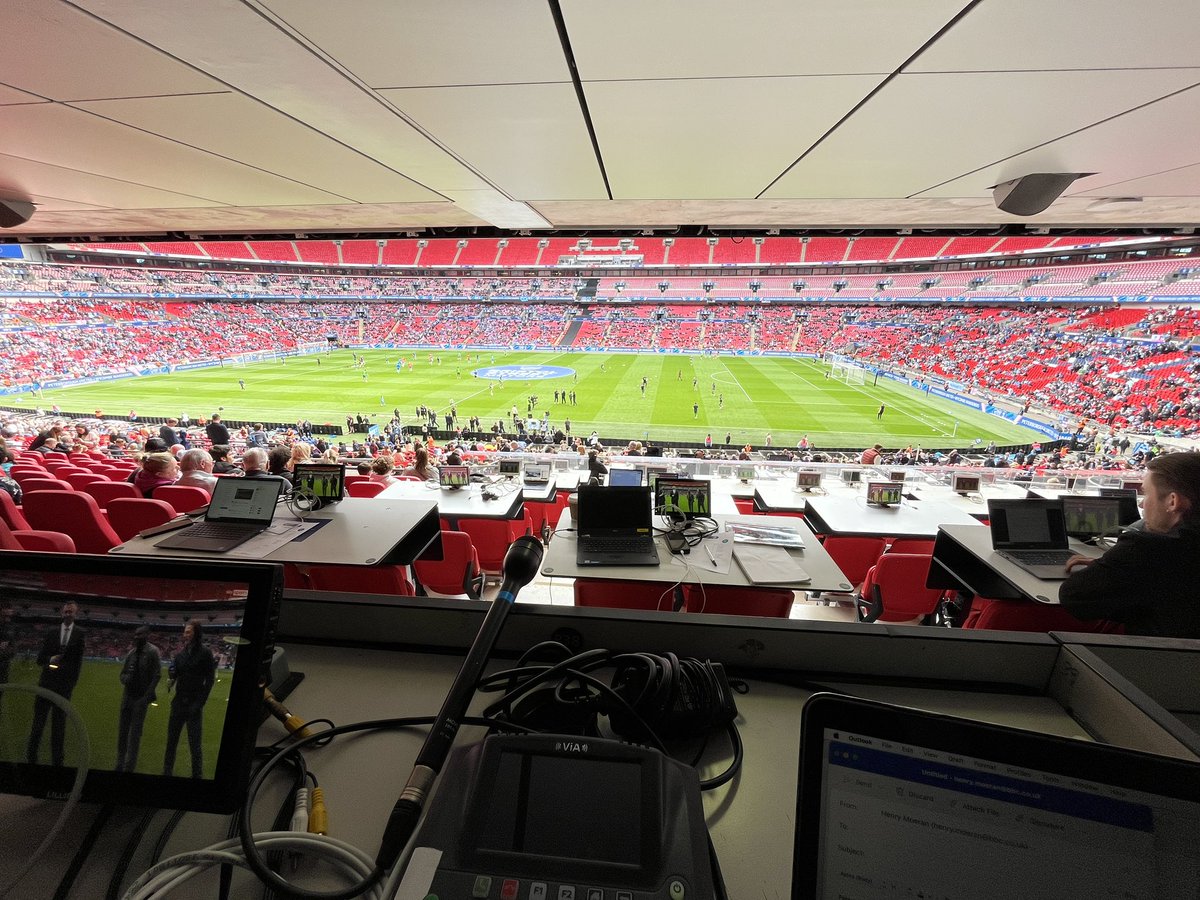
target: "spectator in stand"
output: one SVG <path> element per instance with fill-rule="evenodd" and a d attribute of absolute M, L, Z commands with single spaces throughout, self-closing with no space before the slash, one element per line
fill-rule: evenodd
<path fill-rule="evenodd" d="M 883 446 L 879 442 L 864 450 L 860 456 L 859 461 L 860 464 L 869 465 L 875 464 L 882 454 Z"/>
<path fill-rule="evenodd" d="M 392 458 L 387 455 L 382 455 L 375 458 L 371 464 L 371 472 L 369 477 L 371 481 L 388 485 L 395 483 L 398 480 L 393 476 L 394 464 Z"/>
<path fill-rule="evenodd" d="M 230 433 L 227 427 L 223 424 L 219 413 L 214 413 L 210 421 L 205 427 L 206 434 L 214 447 L 220 445 L 229 445 L 230 441 Z"/>
<path fill-rule="evenodd" d="M 264 448 L 268 446 L 268 437 L 264 429 L 263 423 L 256 423 L 247 437 L 247 445 L 251 447 L 257 447 Z"/>
<path fill-rule="evenodd" d="M 185 429 L 177 429 L 178 421 L 176 418 L 168 418 L 165 424 L 160 427 L 159 432 L 159 436 L 168 448 L 175 444 L 181 444 L 185 450 L 190 446 Z"/>
<path fill-rule="evenodd" d="M 95 450 L 99 443 L 98 437 L 84 424 L 76 424 L 75 429 L 74 443 L 77 451 L 82 451 Z"/>
<path fill-rule="evenodd" d="M 1081 619 L 1105 619 L 1123 623 L 1128 634 L 1200 639 L 1200 573 L 1195 564 L 1200 555 L 1200 452 L 1179 452 L 1157 457 L 1149 462 L 1143 480 L 1144 499 L 1143 519 L 1118 537 L 1116 544 L 1096 560 L 1078 555 L 1066 563 L 1070 575 L 1060 588 L 1060 601 L 1064 609 Z"/>
<path fill-rule="evenodd" d="M 292 476 L 289 468 L 291 460 L 291 452 L 287 447 L 277 446 L 270 449 L 267 455 L 268 459 L 268 472 L 283 479 L 292 484 Z"/>
<path fill-rule="evenodd" d="M 244 478 L 273 479 L 288 483 L 287 479 L 268 472 L 268 456 L 267 451 L 259 447 L 253 447 L 246 450 L 241 461 L 244 472 Z"/>
<path fill-rule="evenodd" d="M 330 446 L 321 454 L 320 461 L 325 463 L 336 464 L 340 462 L 340 455 L 339 450 L 335 447 Z"/>
<path fill-rule="evenodd" d="M 302 441 L 298 441 L 291 446 L 289 462 L 287 464 L 287 471 L 292 472 L 297 463 L 306 463 L 311 461 L 312 451 L 312 445 Z"/>
<path fill-rule="evenodd" d="M 230 474 L 237 475 L 243 474 L 241 468 L 229 460 L 230 450 L 229 446 L 223 445 L 214 445 L 210 451 L 210 455 L 213 461 L 213 467 L 211 471 L 215 474 L 222 475 Z"/>
<path fill-rule="evenodd" d="M 128 480 L 147 498 L 151 497 L 154 490 L 160 486 L 174 484 L 179 476 L 179 466 L 174 456 L 167 452 L 148 453 L 142 458 L 140 468 L 131 475 Z"/>
<path fill-rule="evenodd" d="M 608 474 L 608 468 L 600 458 L 598 449 L 593 448 L 588 451 L 587 465 L 590 477 L 601 478 Z"/>
<path fill-rule="evenodd" d="M 201 488 L 211 495 L 217 479 L 212 473 L 214 469 L 214 460 L 208 451 L 198 448 L 193 448 L 184 452 L 179 460 L 179 468 L 182 473 L 176 484 L 180 486 L 192 486 Z"/>
<path fill-rule="evenodd" d="M 430 464 L 428 452 L 424 446 L 417 444 L 414 448 L 414 460 L 412 465 L 404 470 L 401 474 L 407 476 L 414 476 L 426 481 L 433 481 L 438 479 L 438 469 Z"/>

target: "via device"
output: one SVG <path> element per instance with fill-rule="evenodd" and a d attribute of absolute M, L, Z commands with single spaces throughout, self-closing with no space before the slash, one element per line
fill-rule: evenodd
<path fill-rule="evenodd" d="M 495 735 L 453 751 L 418 835 L 405 878 L 406 896 L 557 898 L 572 896 L 577 900 L 595 897 L 635 900 L 708 900 L 714 893 L 698 776 L 695 770 L 654 750 L 606 739 L 560 735 Z"/>

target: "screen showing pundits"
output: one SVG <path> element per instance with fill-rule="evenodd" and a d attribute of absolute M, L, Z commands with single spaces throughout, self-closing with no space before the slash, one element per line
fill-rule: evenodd
<path fill-rule="evenodd" d="M 826 730 L 818 881 L 820 898 L 935 898 L 943 900 L 1009 900 L 1013 898 L 1122 898 L 1126 900 L 1195 900 L 1200 879 L 1200 856 L 1194 848 L 1200 818 L 1194 805 L 1179 800 L 1010 765 L 842 731 Z"/>

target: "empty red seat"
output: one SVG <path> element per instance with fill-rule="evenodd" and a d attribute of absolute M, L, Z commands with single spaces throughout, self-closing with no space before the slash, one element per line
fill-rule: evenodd
<path fill-rule="evenodd" d="M 63 532 L 71 536 L 78 552 L 102 554 L 123 542 L 105 519 L 95 499 L 86 493 L 67 490 L 44 490 L 27 494 L 23 511 L 26 519 L 34 529 Z"/>
<path fill-rule="evenodd" d="M 141 498 L 141 492 L 131 483 L 124 481 L 102 481 L 92 483 L 84 486 L 82 491 L 90 495 L 95 499 L 102 510 L 106 510 L 109 503 L 115 498 Z"/>
<path fill-rule="evenodd" d="M 373 498 L 385 490 L 387 486 L 381 482 L 361 481 L 351 483 L 347 481 L 346 486 L 346 492 L 349 497 L 364 498 Z"/>
<path fill-rule="evenodd" d="M 469 535 L 461 531 L 442 530 L 440 535 L 442 546 L 442 560 L 418 559 L 413 565 L 414 574 L 422 587 L 439 595 L 464 596 L 478 600 L 482 593 L 484 578 L 478 557 Z"/>
<path fill-rule="evenodd" d="M 689 584 L 686 591 L 686 612 L 786 618 L 790 616 L 795 597 L 794 591 L 782 588 L 765 588 L 697 585 Z"/>
<path fill-rule="evenodd" d="M 109 523 L 123 541 L 130 540 L 143 530 L 169 521 L 178 515 L 172 505 L 162 500 L 139 497 L 133 498 L 113 498 L 108 504 L 106 511 Z"/>
<path fill-rule="evenodd" d="M 193 486 L 165 485 L 154 489 L 153 498 L 167 502 L 179 513 L 188 513 L 209 503 L 210 497 L 208 493 L 201 488 Z"/>

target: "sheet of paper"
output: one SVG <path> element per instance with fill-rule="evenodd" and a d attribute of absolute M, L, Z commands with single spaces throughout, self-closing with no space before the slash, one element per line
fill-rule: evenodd
<path fill-rule="evenodd" d="M 660 548 L 660 558 L 668 558 L 671 565 L 682 569 L 689 567 L 699 572 L 701 576 L 704 572 L 728 574 L 732 567 L 733 551 L 734 543 L 730 534 L 724 533 L 703 539 L 685 555 L 673 555 L 665 552 Z"/>
<path fill-rule="evenodd" d="M 750 582 L 756 584 L 806 584 L 812 579 L 799 563 L 786 548 L 770 545 L 746 543 L 736 543 L 734 553 L 739 565 Z"/>
<path fill-rule="evenodd" d="M 224 554 L 223 556 L 252 559 L 261 559 L 272 552 L 324 524 L 324 521 L 306 522 L 297 520 L 287 521 L 282 520 L 274 522 L 263 532 Z"/>

